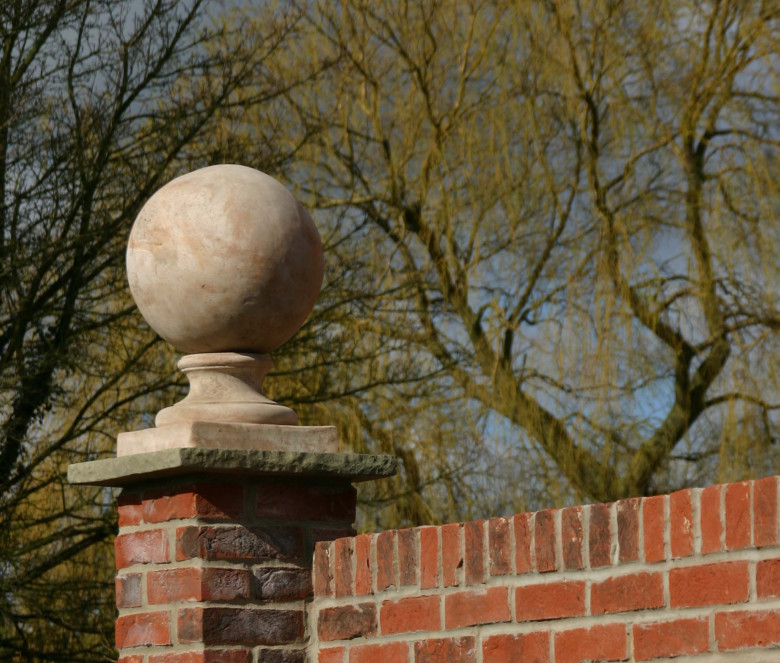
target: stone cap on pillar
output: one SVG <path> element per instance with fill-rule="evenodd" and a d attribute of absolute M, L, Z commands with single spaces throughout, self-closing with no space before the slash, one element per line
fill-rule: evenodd
<path fill-rule="evenodd" d="M 209 463 L 209 471 L 247 470 L 250 463 L 259 472 L 304 473 L 317 466 L 325 473 L 346 473 L 355 480 L 388 476 L 395 472 L 395 460 L 384 456 L 361 461 L 345 453 L 338 463 L 331 457 L 340 450 L 335 426 L 300 426 L 294 411 L 269 399 L 262 390 L 263 378 L 274 364 L 268 355 L 297 333 L 314 306 L 322 284 L 324 264 L 322 243 L 311 216 L 282 184 L 262 172 L 239 165 L 221 165 L 204 168 L 176 178 L 157 191 L 142 208 L 131 230 L 127 251 L 127 270 L 130 289 L 142 315 L 157 333 L 184 354 L 177 366 L 188 378 L 191 390 L 183 400 L 156 413 L 155 428 L 119 433 L 117 440 L 117 457 L 69 467 L 69 478 L 75 483 L 118 485 L 133 477 L 193 472 Z M 136 472 L 138 467 L 148 467 L 148 472 Z M 144 462 L 130 457 L 144 455 Z"/>
<path fill-rule="evenodd" d="M 173 448 L 153 452 L 79 463 L 68 466 L 68 480 L 72 484 L 120 487 L 163 478 L 208 476 L 221 475 L 239 475 L 245 478 L 278 477 L 300 478 L 311 477 L 360 482 L 393 476 L 397 469 L 397 457 L 386 455 L 247 450 L 232 449 Z"/>

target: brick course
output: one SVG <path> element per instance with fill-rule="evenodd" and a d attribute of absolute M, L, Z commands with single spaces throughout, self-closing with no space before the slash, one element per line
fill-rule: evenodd
<path fill-rule="evenodd" d="M 678 492 L 671 495 L 640 498 L 469 522 L 367 535 L 318 547 L 313 564 L 325 574 L 338 556 L 350 551 L 352 565 L 377 583 L 368 591 L 369 581 L 364 579 L 352 594 L 336 596 L 326 579 L 315 578 L 315 599 L 307 611 L 318 663 L 582 663 L 586 661 L 637 661 L 687 660 L 717 661 L 765 660 L 756 654 L 766 650 L 768 660 L 780 659 L 780 560 L 777 477 Z M 359 610 L 363 620 L 334 619 L 335 611 Z"/>

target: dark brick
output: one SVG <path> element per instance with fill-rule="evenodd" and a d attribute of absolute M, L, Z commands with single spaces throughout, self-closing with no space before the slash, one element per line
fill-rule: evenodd
<path fill-rule="evenodd" d="M 532 567 L 532 533 L 530 525 L 532 514 L 524 513 L 526 514 L 518 514 L 513 517 L 513 522 L 515 534 L 516 552 L 515 558 L 516 574 L 522 574 L 531 571 Z"/>
<path fill-rule="evenodd" d="M 639 514 L 640 498 L 632 498 L 621 501 L 617 503 L 617 519 L 619 554 L 619 561 L 624 562 L 635 561 L 639 559 Z"/>
<path fill-rule="evenodd" d="M 398 530 L 397 536 L 398 544 L 399 584 L 403 586 L 417 585 L 417 550 L 415 530 L 410 529 Z"/>
<path fill-rule="evenodd" d="M 579 569 L 583 568 L 582 548 L 583 540 L 582 507 L 571 507 L 562 510 L 562 552 L 564 569 Z"/>
<path fill-rule="evenodd" d="M 491 576 L 496 576 L 510 574 L 512 570 L 510 536 L 510 519 L 506 518 L 491 518 L 488 523 L 489 572 Z"/>
<path fill-rule="evenodd" d="M 290 483 L 292 484 L 278 484 L 258 485 L 256 489 L 256 515 L 260 518 L 294 521 L 341 521 L 350 523 L 355 520 L 356 498 L 356 489 L 349 484 L 316 486 Z"/>
<path fill-rule="evenodd" d="M 376 607 L 373 603 L 361 603 L 363 604 L 326 608 L 319 611 L 317 630 L 320 641 L 347 640 L 363 636 L 367 637 L 376 635 L 377 630 Z"/>
<path fill-rule="evenodd" d="M 484 555 L 484 546 L 483 542 L 484 534 L 484 521 L 479 521 L 467 522 L 464 527 L 465 545 L 465 580 L 467 585 L 482 584 L 485 580 Z"/>
<path fill-rule="evenodd" d="M 458 581 L 458 570 L 463 566 L 463 556 L 461 550 L 461 538 L 462 524 L 456 523 L 441 526 L 441 536 L 442 544 L 441 559 L 443 579 L 443 583 L 445 587 L 457 585 Z"/>
<path fill-rule="evenodd" d="M 299 649 L 287 649 L 283 650 L 275 649 L 260 649 L 257 653 L 257 663 L 306 663 L 306 655 L 305 650 Z"/>
<path fill-rule="evenodd" d="M 254 569 L 253 596 L 259 600 L 271 600 L 277 602 L 299 600 L 312 596 L 312 587 L 311 574 L 308 569 L 300 568 L 260 567 Z"/>
<path fill-rule="evenodd" d="M 302 641 L 304 629 L 304 613 L 299 610 L 248 609 L 217 607 L 179 609 L 178 618 L 178 634 L 180 642 L 197 642 L 205 644 L 247 644 L 276 645 Z"/>
<path fill-rule="evenodd" d="M 269 527 L 261 528 L 227 527 L 222 528 L 208 527 L 187 527 L 177 529 L 177 560 L 200 558 L 209 560 L 242 559 L 253 561 L 260 561 L 276 559 L 287 560 L 299 558 L 302 554 L 302 534 L 300 529 L 292 527 Z"/>
<path fill-rule="evenodd" d="M 556 570 L 555 548 L 556 537 L 555 532 L 554 510 L 539 511 L 535 515 L 535 541 L 536 567 L 537 571 L 544 573 Z"/>

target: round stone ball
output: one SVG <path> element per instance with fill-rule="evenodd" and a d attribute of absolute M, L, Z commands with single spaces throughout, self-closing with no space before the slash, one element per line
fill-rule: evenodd
<path fill-rule="evenodd" d="M 127 271 L 131 292 L 143 316 L 157 333 L 183 353 L 236 352 L 267 353 L 279 347 L 299 329 L 314 306 L 321 287 L 323 275 L 323 252 L 319 235 L 312 218 L 283 185 L 265 173 L 239 165 L 221 165 L 204 168 L 176 178 L 157 191 L 142 208 L 132 228 L 127 249 Z"/>

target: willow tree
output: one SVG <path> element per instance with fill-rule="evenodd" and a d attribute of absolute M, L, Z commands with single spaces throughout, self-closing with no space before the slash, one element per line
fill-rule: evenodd
<path fill-rule="evenodd" d="M 324 227 L 335 275 L 320 310 L 340 311 L 341 323 L 322 330 L 318 356 L 354 362 L 338 384 L 323 371 L 324 387 L 349 397 L 356 449 L 391 449 L 411 457 L 397 491 L 435 502 L 440 513 L 460 495 L 543 493 L 554 500 L 611 500 L 690 484 L 772 471 L 779 428 L 778 358 L 780 235 L 780 98 L 780 9 L 776 2 L 566 2 L 366 2 L 302 4 L 309 22 L 304 59 L 317 53 L 334 63 L 315 84 L 294 90 L 275 111 L 299 150 L 287 173 Z M 456 470 L 478 462 L 498 436 L 504 443 L 482 468 L 483 483 L 462 486 Z M 429 517 L 423 508 L 409 512 L 419 522 Z M 347 353 L 335 340 L 348 337 Z"/>
<path fill-rule="evenodd" d="M 110 541 L 115 527 L 111 495 L 105 491 L 69 490 L 64 481 L 65 464 L 113 451 L 114 435 L 127 427 L 140 427 L 159 406 L 158 395 L 172 385 L 172 364 L 137 316 L 126 292 L 122 258 L 129 227 L 147 196 L 177 173 L 225 158 L 205 151 L 217 119 L 250 104 L 269 100 L 281 91 L 283 83 L 269 80 L 263 62 L 292 32 L 295 17 L 269 8 L 261 31 L 248 35 L 238 27 L 228 29 L 220 16 L 208 16 L 201 0 L 126 2 L 103 0 L 6 0 L 0 4 L 0 529 L 0 660 L 105 660 L 113 655 L 113 598 Z M 251 79 L 254 86 L 251 100 L 238 92 Z"/>

